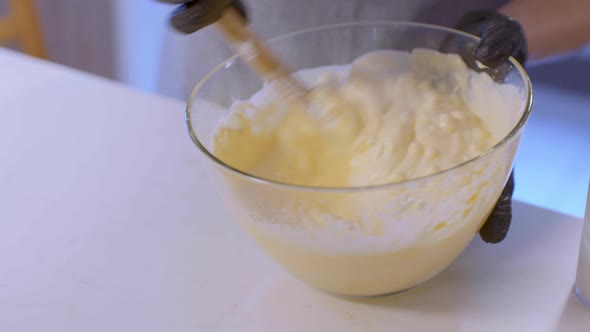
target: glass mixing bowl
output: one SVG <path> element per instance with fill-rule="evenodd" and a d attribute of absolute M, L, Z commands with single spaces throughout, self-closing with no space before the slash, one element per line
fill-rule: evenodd
<path fill-rule="evenodd" d="M 212 149 L 212 135 L 220 119 L 226 115 L 233 101 L 246 99 L 262 88 L 263 82 L 241 61 L 228 52 L 229 58 L 214 69 L 196 86 L 189 101 L 186 116 L 190 136 L 201 152 L 208 169 L 233 216 L 262 248 L 295 277 L 320 290 L 345 296 L 371 296 L 389 294 L 410 288 L 433 277 L 450 265 L 472 240 L 496 203 L 510 172 L 523 130 L 532 106 L 531 84 L 525 71 L 514 59 L 494 70 L 485 69 L 495 80 L 516 86 L 522 96 L 520 109 L 508 111 L 509 126 L 504 138 L 486 153 L 453 168 L 428 176 L 404 182 L 363 187 L 323 188 L 286 184 L 255 176 L 231 167 L 215 156 Z M 431 25 L 399 22 L 361 22 L 308 29 L 269 40 L 267 45 L 294 70 L 337 64 L 346 64 L 369 51 L 386 49 L 407 50 L 418 48 L 434 49 L 462 55 L 468 64 L 478 41 L 477 37 L 455 30 Z"/>

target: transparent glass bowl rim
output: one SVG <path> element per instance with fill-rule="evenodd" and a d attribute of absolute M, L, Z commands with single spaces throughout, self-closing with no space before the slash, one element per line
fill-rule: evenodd
<path fill-rule="evenodd" d="M 526 123 L 532 110 L 533 98 L 532 86 L 529 76 L 517 60 L 512 57 L 508 60 L 517 70 L 524 81 L 525 95 L 524 112 L 515 127 L 501 140 L 495 145 L 476 157 L 450 168 L 432 174 L 403 181 L 364 186 L 336 187 L 323 187 L 292 184 L 273 180 L 253 175 L 228 165 L 209 151 L 199 139 L 193 129 L 191 117 L 194 102 L 202 88 L 213 75 L 230 63 L 237 59 L 239 55 L 235 54 L 218 65 L 200 80 L 191 93 L 185 112 L 185 119 L 190 137 L 196 146 L 210 159 L 215 163 L 232 173 L 247 180 L 265 185 L 280 187 L 284 189 L 300 191 L 343 193 L 380 190 L 385 190 L 400 186 L 416 183 L 457 171 L 476 161 L 484 158 L 504 145 L 520 132 Z M 356 27 L 389 27 L 420 28 L 452 33 L 478 41 L 479 37 L 459 30 L 431 24 L 400 21 L 359 21 L 357 22 L 333 24 L 304 29 L 265 40 L 265 43 L 269 44 L 300 35 L 327 30 Z"/>

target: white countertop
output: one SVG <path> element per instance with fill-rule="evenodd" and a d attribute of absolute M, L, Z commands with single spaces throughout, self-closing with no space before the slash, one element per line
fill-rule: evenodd
<path fill-rule="evenodd" d="M 513 226 L 506 241 L 498 245 L 487 245 L 476 239 L 456 263 L 434 280 L 407 292 L 380 300 L 348 301 L 312 290 L 287 275 L 255 246 L 230 219 L 211 184 L 200 169 L 197 152 L 185 131 L 183 103 L 137 92 L 112 82 L 0 49 L 0 286 L 0 331 L 143 331 L 581 331 L 589 330 L 590 314 L 572 294 L 582 220 L 522 203 L 516 203 Z"/>

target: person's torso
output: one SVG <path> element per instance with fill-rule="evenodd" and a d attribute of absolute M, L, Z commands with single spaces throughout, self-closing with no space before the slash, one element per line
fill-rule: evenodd
<path fill-rule="evenodd" d="M 291 32 L 301 29 L 329 24 L 371 20 L 404 21 L 411 21 L 435 24 L 446 26 L 454 26 L 463 14 L 473 9 L 498 8 L 506 0 L 295 0 L 244 0 L 249 10 L 252 28 L 263 37 L 269 37 Z"/>
<path fill-rule="evenodd" d="M 249 13 L 250 28 L 263 38 L 267 38 L 307 28 L 330 24 L 372 20 L 399 21 L 413 21 L 453 27 L 464 14 L 471 10 L 497 8 L 507 0 L 243 0 Z M 218 34 L 212 33 L 210 27 L 186 37 L 171 36 L 165 41 L 159 91 L 174 97 L 187 98 L 195 84 L 210 70 L 229 56 L 228 48 Z"/>

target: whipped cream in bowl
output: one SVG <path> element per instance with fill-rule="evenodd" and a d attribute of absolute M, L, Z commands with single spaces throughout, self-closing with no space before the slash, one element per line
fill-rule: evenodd
<path fill-rule="evenodd" d="M 291 56 L 298 78 L 313 88 L 309 99 L 316 114 L 280 99 L 268 85 L 257 81 L 233 59 L 227 61 L 204 79 L 194 91 L 186 114 L 191 136 L 202 152 L 232 215 L 266 252 L 295 277 L 314 287 L 331 293 L 350 296 L 372 296 L 393 293 L 412 287 L 440 273 L 462 252 L 477 232 L 495 204 L 509 174 L 532 99 L 527 75 L 517 63 L 509 63 L 501 82 L 467 67 L 459 55 L 442 53 L 429 48 L 453 35 L 457 44 L 468 48 L 475 44 L 476 38 L 453 30 L 420 24 L 368 22 L 317 28 L 282 37 L 269 42 L 270 47 Z M 405 38 L 410 32 L 423 38 Z"/>

